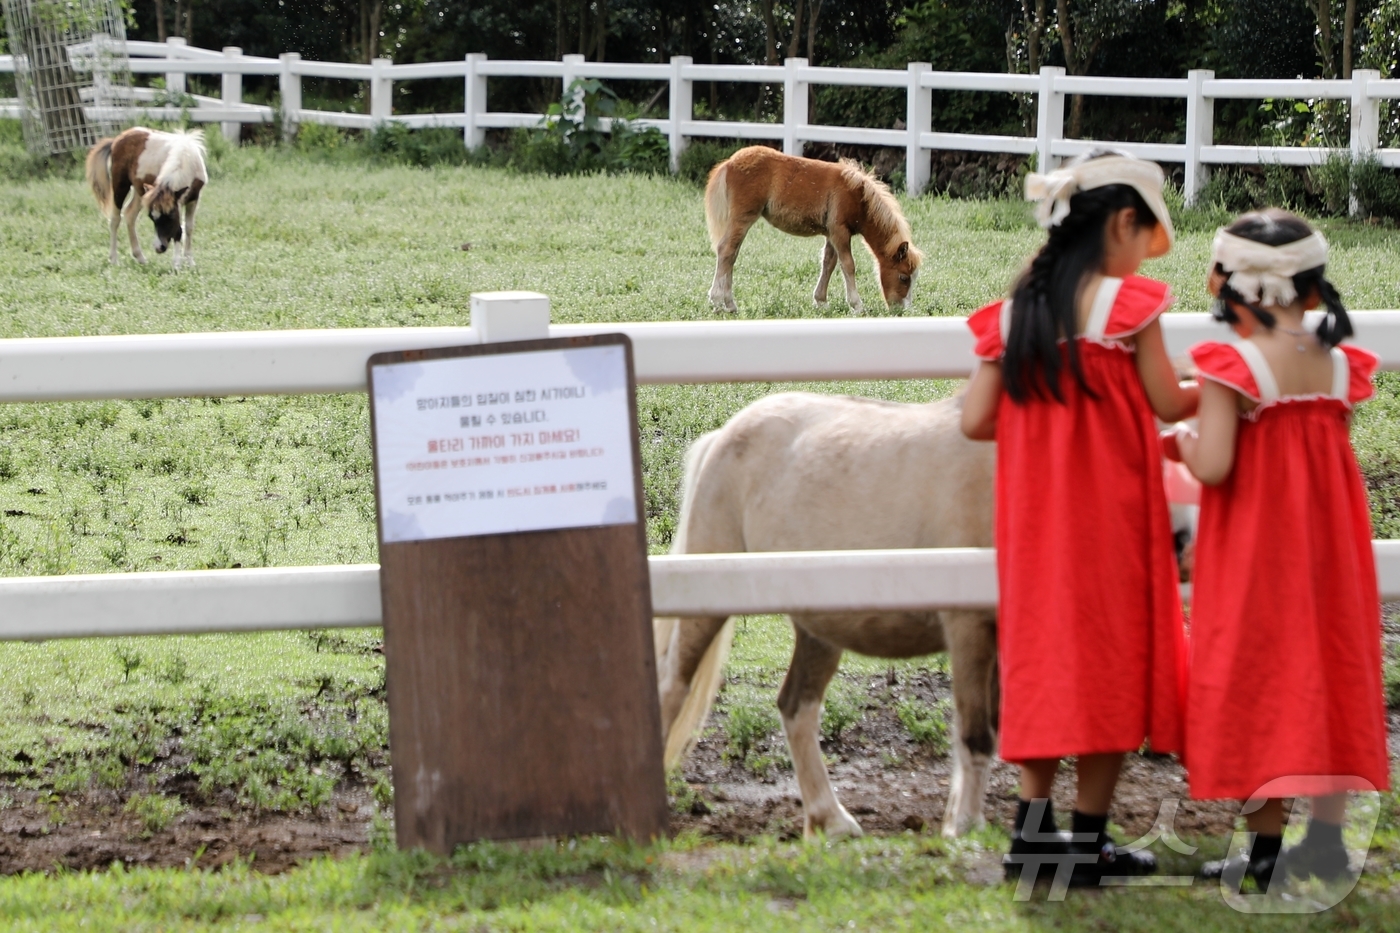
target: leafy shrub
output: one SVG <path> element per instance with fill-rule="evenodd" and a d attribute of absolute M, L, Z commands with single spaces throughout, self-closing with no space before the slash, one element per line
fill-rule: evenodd
<path fill-rule="evenodd" d="M 946 755 L 950 748 L 949 732 L 946 715 L 947 709 L 946 702 L 932 706 L 917 699 L 904 699 L 897 705 L 896 714 L 913 740 L 933 755 L 938 756 Z"/>
<path fill-rule="evenodd" d="M 743 143 L 724 143 L 709 141 L 701 141 L 693 143 L 682 152 L 679 161 L 679 177 L 696 185 L 704 186 L 713 167 L 726 159 L 743 146 Z"/>
<path fill-rule="evenodd" d="M 1376 158 L 1370 157 L 1352 164 L 1350 173 L 1355 195 L 1364 214 L 1377 217 L 1400 218 L 1400 180 L 1394 171 L 1384 168 Z"/>
<path fill-rule="evenodd" d="M 862 718 L 862 703 L 858 693 L 843 682 L 835 681 L 824 699 L 821 722 L 821 735 L 830 742 L 839 742 L 843 732 Z"/>
<path fill-rule="evenodd" d="M 144 837 L 148 838 L 155 833 L 164 830 L 187 809 L 179 798 L 158 794 L 150 794 L 136 793 L 129 798 L 124 808 L 125 812 L 136 816 L 141 822 Z"/>
<path fill-rule="evenodd" d="M 1400 708 L 1400 651 L 1393 646 L 1386 656 L 1383 668 L 1383 681 L 1387 706 L 1391 708 Z"/>
<path fill-rule="evenodd" d="M 376 160 L 425 167 L 443 164 L 463 164 L 469 161 L 469 154 L 464 145 L 460 132 L 449 128 L 430 128 L 414 131 L 400 123 L 388 122 L 372 130 L 366 141 L 368 151 Z"/>
<path fill-rule="evenodd" d="M 776 731 L 779 725 L 776 715 L 770 707 L 747 701 L 733 703 L 729 708 L 725 726 L 728 742 L 726 756 L 734 760 L 745 761 L 756 744 Z"/>

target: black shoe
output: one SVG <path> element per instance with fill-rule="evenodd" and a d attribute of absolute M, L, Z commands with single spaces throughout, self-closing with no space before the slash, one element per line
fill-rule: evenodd
<path fill-rule="evenodd" d="M 1207 880 L 1219 880 L 1223 878 L 1237 890 L 1241 889 L 1246 876 L 1253 880 L 1260 893 L 1267 893 L 1277 870 L 1281 882 L 1288 872 L 1283 852 L 1276 856 L 1263 856 L 1256 858 L 1242 850 L 1224 859 L 1205 862 L 1198 871 L 1198 877 Z"/>
<path fill-rule="evenodd" d="M 1284 850 L 1282 861 L 1288 875 L 1301 879 L 1311 876 L 1327 882 L 1353 879 L 1355 875 L 1351 868 L 1348 852 L 1340 843 L 1320 844 L 1310 835 L 1297 845 Z"/>
<path fill-rule="evenodd" d="M 1070 884 L 1074 886 L 1098 885 L 1103 878 L 1139 876 L 1156 873 L 1158 867 L 1156 857 L 1148 851 L 1126 851 L 1118 849 L 1113 839 L 1106 833 L 1100 833 L 1096 842 L 1070 842 L 1069 854 L 1079 856 L 1097 856 L 1093 862 L 1080 862 L 1074 866 Z"/>
<path fill-rule="evenodd" d="M 1010 849 L 1003 859 L 1004 876 L 1007 881 L 1019 881 L 1024 867 L 1030 868 L 1036 877 L 1052 878 L 1061 858 L 1069 852 L 1070 833 L 1062 831 L 1051 833 L 1038 833 L 1036 841 L 1027 841 L 1017 832 L 1013 832 Z M 1042 876 L 1038 870 L 1044 866 L 1050 866 L 1052 870 Z"/>

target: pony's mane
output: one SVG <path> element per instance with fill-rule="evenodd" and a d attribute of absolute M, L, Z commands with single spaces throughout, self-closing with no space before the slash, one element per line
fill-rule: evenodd
<path fill-rule="evenodd" d="M 895 198 L 887 185 L 866 171 L 854 160 L 842 159 L 840 163 L 843 177 L 854 186 L 862 187 L 864 200 L 871 220 L 876 224 L 885 239 L 881 246 L 886 249 L 902 241 L 909 241 L 912 249 L 912 231 Z"/>

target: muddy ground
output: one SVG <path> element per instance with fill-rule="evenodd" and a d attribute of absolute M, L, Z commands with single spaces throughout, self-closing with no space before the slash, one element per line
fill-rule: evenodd
<path fill-rule="evenodd" d="M 0 812 L 0 873 L 101 868 L 119 860 L 132 865 L 217 867 L 235 858 L 252 859 L 256 869 L 277 873 L 318 854 L 338 855 L 367 849 L 376 805 L 364 788 L 340 789 L 332 801 L 309 816 L 257 814 L 238 807 L 231 795 L 211 806 L 194 806 L 161 832 L 145 833 L 137 817 L 124 812 L 116 792 L 94 791 L 79 799 L 0 788 L 13 802 Z M 951 757 L 931 754 L 912 740 L 894 712 L 899 700 L 916 699 L 931 704 L 950 698 L 948 678 L 934 669 L 902 678 L 887 673 L 862 683 L 866 699 L 862 717 L 835 741 L 824 742 L 838 796 L 869 834 L 938 833 L 947 795 Z M 672 814 L 673 832 L 692 830 L 717 839 L 740 841 L 765 833 L 788 839 L 802 834 L 801 804 L 780 733 L 757 743 L 745 763 L 732 759 L 721 706 L 682 770 L 689 791 L 679 788 Z M 1173 827 L 1181 835 L 1226 834 L 1233 825 L 1237 804 L 1187 800 L 1182 768 L 1171 758 L 1131 755 L 1126 763 L 1112 817 L 1132 839 L 1151 830 L 1164 800 L 1179 800 Z M 1016 771 L 1002 762 L 994 768 L 988 799 L 988 820 L 1008 826 L 1015 807 Z M 1072 772 L 1065 767 L 1056 785 L 1056 810 L 1067 815 L 1072 804 Z M 161 790 L 192 799 L 194 788 L 171 786 Z M 1400 734 L 1400 715 L 1392 715 L 1392 746 Z"/>

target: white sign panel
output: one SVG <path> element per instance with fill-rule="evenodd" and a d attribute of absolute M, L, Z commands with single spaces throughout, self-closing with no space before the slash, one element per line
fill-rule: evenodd
<path fill-rule="evenodd" d="M 382 539 L 386 543 L 552 529 L 635 523 L 639 512 L 634 490 L 632 435 L 625 350 L 621 344 L 577 348 L 475 355 L 374 365 L 371 374 Z"/>

